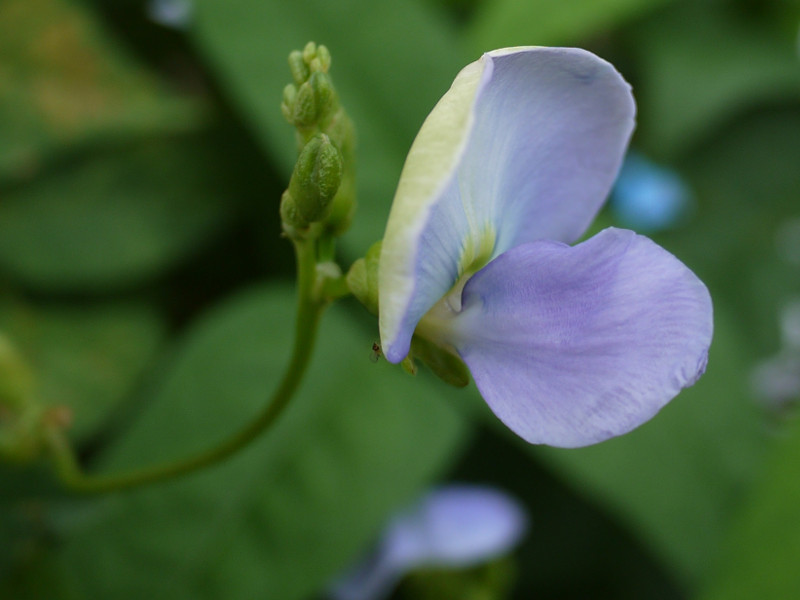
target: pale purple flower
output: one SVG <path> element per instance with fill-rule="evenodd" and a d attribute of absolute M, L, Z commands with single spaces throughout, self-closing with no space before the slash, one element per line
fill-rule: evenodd
<path fill-rule="evenodd" d="M 584 446 L 627 432 L 643 423 L 704 372 L 712 333 L 712 305 L 706 286 L 674 256 L 646 238 L 627 230 L 607 229 L 574 247 L 567 246 L 581 237 L 604 202 L 619 170 L 634 124 L 635 105 L 628 85 L 610 64 L 581 49 L 525 47 L 496 50 L 464 68 L 425 121 L 409 153 L 388 220 L 379 265 L 380 333 L 386 359 L 398 363 L 408 354 L 412 335 L 421 336 L 459 355 L 467 365 L 484 399 L 503 422 L 526 441 L 565 447 Z"/>
<path fill-rule="evenodd" d="M 405 574 L 419 567 L 468 568 L 507 554 L 519 543 L 527 530 L 528 520 L 525 512 L 515 500 L 499 490 L 475 485 L 449 485 L 430 492 L 412 506 L 398 514 L 390 521 L 373 552 L 335 582 L 330 593 L 335 600 L 377 600 L 388 597 L 395 586 Z"/>

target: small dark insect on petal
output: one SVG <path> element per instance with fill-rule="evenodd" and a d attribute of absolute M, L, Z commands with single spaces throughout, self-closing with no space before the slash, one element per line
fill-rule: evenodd
<path fill-rule="evenodd" d="M 372 351 L 370 357 L 371 362 L 377 363 L 382 355 L 381 345 L 377 342 L 373 342 L 372 347 Z"/>

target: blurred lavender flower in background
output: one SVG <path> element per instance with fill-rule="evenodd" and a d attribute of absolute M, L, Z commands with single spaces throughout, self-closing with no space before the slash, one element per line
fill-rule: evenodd
<path fill-rule="evenodd" d="M 612 192 L 610 206 L 616 218 L 624 225 L 646 233 L 653 233 L 674 227 L 689 213 L 693 203 L 691 191 L 678 173 L 670 169 L 657 165 L 638 153 L 631 151 L 626 157 Z"/>
<path fill-rule="evenodd" d="M 432 490 L 412 506 L 396 515 L 387 526 L 373 551 L 352 569 L 335 582 L 330 591 L 333 600 L 378 600 L 388 597 L 404 575 L 418 568 L 431 567 L 458 569 L 471 567 L 508 554 L 522 539 L 528 528 L 528 519 L 524 510 L 516 501 L 501 491 L 487 487 L 468 485 L 450 485 Z"/>
<path fill-rule="evenodd" d="M 755 394 L 769 407 L 777 411 L 781 411 L 800 400 L 800 299 L 794 299 L 782 309 L 780 316 L 781 348 L 777 354 L 756 365 L 751 374 L 751 385 Z"/>
<path fill-rule="evenodd" d="M 148 17 L 153 21 L 166 27 L 183 30 L 187 28 L 191 20 L 194 9 L 193 0 L 150 0 L 146 8 Z"/>

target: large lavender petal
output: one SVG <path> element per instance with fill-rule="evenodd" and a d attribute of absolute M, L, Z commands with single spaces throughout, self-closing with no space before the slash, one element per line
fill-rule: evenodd
<path fill-rule="evenodd" d="M 541 238 L 571 242 L 580 237 L 603 203 L 617 173 L 634 125 L 635 106 L 628 86 L 612 65 L 581 49 L 525 47 L 492 51 L 465 68 L 427 118 L 411 148 L 401 176 L 384 237 L 379 273 L 380 323 L 384 353 L 391 362 L 398 362 L 406 355 L 417 321 L 450 289 L 478 255 L 492 259 L 513 246 Z"/>
<path fill-rule="evenodd" d="M 704 284 L 675 257 L 645 237 L 626 230 L 610 228 L 573 248 L 557 242 L 540 241 L 516 247 L 493 261 L 470 279 L 463 291 L 462 310 L 447 327 L 452 342 L 466 362 L 483 397 L 497 416 L 511 429 L 529 442 L 576 448 L 625 433 L 648 420 L 683 388 L 693 384 L 704 371 L 713 328 L 711 299 Z"/>

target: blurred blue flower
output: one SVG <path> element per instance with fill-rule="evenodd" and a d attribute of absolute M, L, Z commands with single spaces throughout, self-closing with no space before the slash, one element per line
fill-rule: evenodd
<path fill-rule="evenodd" d="M 193 0 L 150 0 L 147 5 L 147 13 L 149 18 L 158 24 L 176 29 L 186 29 L 191 21 L 192 14 L 194 10 Z"/>
<path fill-rule="evenodd" d="M 489 407 L 514 432 L 529 442 L 571 447 L 592 444 L 629 431 L 647 421 L 683 388 L 693 384 L 704 371 L 713 328 L 711 299 L 704 284 L 676 258 L 650 240 L 631 231 L 610 228 L 573 247 L 602 207 L 620 168 L 634 124 L 635 105 L 629 86 L 611 64 L 581 49 L 531 47 L 496 50 L 464 68 L 425 121 L 410 150 L 396 192 L 381 249 L 378 279 L 380 331 L 383 352 L 389 362 L 401 362 L 408 354 L 415 336 L 458 356 L 465 362 Z"/>
<path fill-rule="evenodd" d="M 779 411 L 800 401 L 800 299 L 794 299 L 783 308 L 780 314 L 780 327 L 782 344 L 779 353 L 757 364 L 751 373 L 750 379 L 753 390 L 757 397 L 768 406 Z"/>
<path fill-rule="evenodd" d="M 654 164 L 638 153 L 630 152 L 624 162 L 614 187 L 611 198 L 611 208 L 615 215 L 623 224 L 648 233 L 658 232 L 675 226 L 688 214 L 692 203 L 692 196 L 688 187 L 677 172 Z"/>
<path fill-rule="evenodd" d="M 500 491 L 487 487 L 464 485 L 451 485 L 433 490 L 416 503 L 394 517 L 384 531 L 375 550 L 333 584 L 330 594 L 334 600 L 378 600 L 388 597 L 403 576 L 414 569 L 423 567 L 467 568 L 484 563 L 508 553 L 519 543 L 527 530 L 528 520 L 525 512 L 515 500 Z"/>

